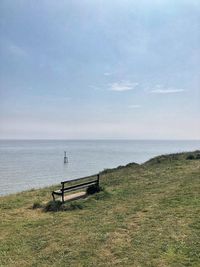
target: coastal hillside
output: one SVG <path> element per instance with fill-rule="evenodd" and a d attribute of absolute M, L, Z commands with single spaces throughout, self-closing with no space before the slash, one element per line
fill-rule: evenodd
<path fill-rule="evenodd" d="M 0 227 L 0 266 L 68 266 L 72 267 L 115 266 L 130 266 L 143 267 L 158 266 L 163 267 L 200 266 L 200 150 L 195 152 L 166 155 L 156 157 L 141 165 L 133 163 L 113 169 L 104 170 L 101 174 L 101 184 L 103 188 L 101 192 L 84 199 L 77 200 L 67 204 L 63 211 L 53 212 L 47 212 L 45 209 L 51 199 L 51 191 L 59 187 L 55 186 L 42 189 L 28 191 L 0 198 L 0 210 L 1 214 Z"/>

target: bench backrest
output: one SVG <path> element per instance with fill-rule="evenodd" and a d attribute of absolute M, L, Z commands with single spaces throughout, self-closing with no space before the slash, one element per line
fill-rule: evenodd
<path fill-rule="evenodd" d="M 94 176 L 83 177 L 85 178 L 80 178 L 72 180 L 65 181 L 61 182 L 61 187 L 62 187 L 61 189 L 63 192 L 68 191 L 75 190 L 76 188 L 80 188 L 82 185 L 82 187 L 86 187 L 90 185 L 95 184 L 99 185 L 99 174 L 97 174 L 96 177 L 96 179 L 92 178 L 95 176 L 93 175 Z M 69 183 L 73 183 L 74 182 L 80 182 L 78 183 L 77 184 L 66 187 L 65 185 Z M 88 179 L 92 179 L 93 180 L 88 180 Z M 87 180 L 89 181 L 86 181 Z"/>

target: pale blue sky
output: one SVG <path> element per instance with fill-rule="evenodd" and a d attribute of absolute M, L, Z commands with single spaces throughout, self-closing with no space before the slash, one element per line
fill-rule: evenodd
<path fill-rule="evenodd" d="M 141 0 L 137 1 L 117 0 L 71 0 L 66 1 L 42 0 L 38 1 L 24 0 L 1 0 L 0 5 L 0 132 L 0 138 L 25 139 L 45 138 L 56 139 L 103 139 L 107 138 L 140 139 L 200 139 L 200 0 Z"/>

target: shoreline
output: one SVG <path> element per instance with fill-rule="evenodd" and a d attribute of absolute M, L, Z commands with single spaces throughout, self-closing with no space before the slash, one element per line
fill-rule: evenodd
<path fill-rule="evenodd" d="M 153 157 L 163 154 L 190 151 L 200 147 L 200 141 L 166 140 L 128 140 L 116 140 L 82 140 L 78 141 L 74 140 L 69 141 L 65 140 L 58 140 L 54 141 L 50 140 L 34 140 L 32 143 L 30 140 L 22 141 L 0 141 L 0 172 L 1 196 L 3 196 L 29 190 L 33 188 L 36 189 L 41 188 L 55 184 L 60 183 L 61 180 L 72 180 L 78 177 L 83 177 L 101 171 L 106 168 L 115 168 L 120 165 L 125 165 L 131 162 L 142 164 Z M 64 150 L 69 158 L 69 164 L 63 164 L 63 160 Z"/>
<path fill-rule="evenodd" d="M 183 155 L 187 155 L 195 153 L 200 154 L 200 150 L 196 149 L 198 150 L 182 152 L 166 154 L 159 155 L 149 159 L 146 161 L 142 163 L 131 162 L 126 164 L 127 165 L 118 165 L 117 167 L 111 168 L 107 168 L 99 172 L 100 175 L 103 174 L 110 172 L 113 172 L 120 169 L 124 169 L 131 166 L 138 166 L 142 167 L 142 166 L 147 164 L 152 161 L 156 161 L 158 159 L 162 158 L 166 158 Z M 48 189 L 48 188 L 50 189 L 54 187 L 56 187 L 61 184 L 59 183 L 55 183 L 57 184 L 53 184 L 36 188 L 34 188 L 26 189 L 21 191 L 10 193 L 11 194 L 0 195 L 0 198 L 2 198 L 10 196 L 16 196 L 23 193 L 33 192 L 39 190 Z M 95 176 L 97 173 L 96 174 L 88 175 L 89 178 L 89 176 Z M 76 177 L 79 178 L 83 178 L 87 177 L 88 176 L 82 176 L 84 177 Z M 68 181 L 72 181 L 74 180 L 70 180 Z"/>

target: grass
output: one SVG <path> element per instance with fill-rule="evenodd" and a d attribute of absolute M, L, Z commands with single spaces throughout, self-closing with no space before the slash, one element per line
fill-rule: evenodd
<path fill-rule="evenodd" d="M 37 190 L 33 190 L 0 198 L 1 219 L 0 224 L 0 266 L 68 266 L 72 267 L 109 266 L 134 266 L 138 267 L 169 266 L 175 267 L 192 266 L 196 267 L 200 265 L 200 161 L 197 156 L 199 151 L 194 152 L 161 156 L 152 159 L 142 165 L 132 164 L 111 170 L 105 170 L 101 175 L 101 184 L 106 190 L 90 196 L 86 199 L 78 200 L 65 204 L 62 211 L 54 212 L 44 212 L 44 202 L 51 200 L 51 192 L 56 186 Z M 194 159 L 187 160 L 188 155 L 193 155 Z"/>

